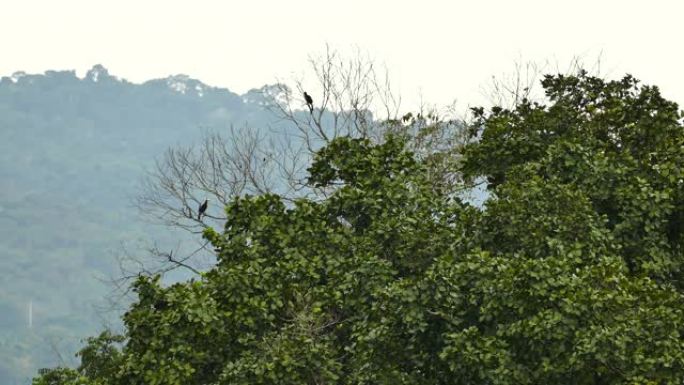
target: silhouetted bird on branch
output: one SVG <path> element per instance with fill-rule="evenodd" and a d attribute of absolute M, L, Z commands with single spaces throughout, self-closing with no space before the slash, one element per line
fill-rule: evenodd
<path fill-rule="evenodd" d="M 199 206 L 198 213 L 198 220 L 201 220 L 202 214 L 203 216 L 206 210 L 207 210 L 208 204 L 208 199 L 204 199 L 206 200 Z"/>
<path fill-rule="evenodd" d="M 304 92 L 304 98 L 310 111 L 310 113 L 313 113 L 313 100 L 311 96 L 306 92 Z"/>

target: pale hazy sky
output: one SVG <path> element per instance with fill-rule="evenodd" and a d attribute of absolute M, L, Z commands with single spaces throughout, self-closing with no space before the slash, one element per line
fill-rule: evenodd
<path fill-rule="evenodd" d="M 659 85 L 667 96 L 684 105 L 684 6 L 682 1 L 579 0 L 567 1 L 495 0 L 447 1 L 428 0 L 414 1 L 339 0 L 287 1 L 245 0 L 241 1 L 63 0 L 0 0 L 0 75 L 8 75 L 18 70 L 34 73 L 52 69 L 76 69 L 80 75 L 94 64 L 101 63 L 114 75 L 136 82 L 183 72 L 214 86 L 223 86 L 240 93 L 305 70 L 307 55 L 323 52 L 326 43 L 343 50 L 356 46 L 387 66 L 395 83 L 400 85 L 404 100 L 415 103 L 419 94 L 426 101 L 441 104 L 457 99 L 461 103 L 475 103 L 481 98 L 480 89 L 491 76 L 511 71 L 516 60 L 550 61 L 564 65 L 576 54 L 592 64 L 601 53 L 603 72 L 616 77 L 628 71 L 645 82 Z"/>

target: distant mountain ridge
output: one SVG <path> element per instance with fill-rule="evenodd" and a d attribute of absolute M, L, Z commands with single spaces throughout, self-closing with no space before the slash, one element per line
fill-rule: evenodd
<path fill-rule="evenodd" d="M 130 202 L 144 173 L 167 148 L 197 141 L 202 130 L 225 131 L 233 124 L 284 129 L 265 108 L 274 86 L 265 86 L 240 95 L 224 88 L 213 87 L 186 75 L 175 75 L 135 84 L 113 75 L 102 65 L 95 65 L 81 78 L 73 71 L 47 71 L 43 74 L 16 73 L 0 77 L 0 272 L 0 384 L 26 384 L 37 368 L 62 364 L 53 350 L 58 349 L 69 364 L 80 340 L 95 333 L 102 325 L 93 308 L 110 289 L 96 277 L 117 275 L 113 256 L 121 252 L 121 243 L 168 238 L 168 231 L 142 222 Z M 28 325 L 28 302 L 33 302 L 33 326 Z"/>
<path fill-rule="evenodd" d="M 9 82 L 13 83 L 26 82 L 31 83 L 39 79 L 54 77 L 69 77 L 83 81 L 96 83 L 100 81 L 105 82 L 119 82 L 134 85 L 155 85 L 165 81 L 169 88 L 178 92 L 184 94 L 189 90 L 194 90 L 196 95 L 202 97 L 204 89 L 222 89 L 218 87 L 211 87 L 196 79 L 184 74 L 170 75 L 165 78 L 152 79 L 139 84 L 132 83 L 123 78 L 111 75 L 106 67 L 100 64 L 97 64 L 87 71 L 85 76 L 81 78 L 78 77 L 75 70 L 49 70 L 42 74 L 28 74 L 23 71 L 18 71 L 9 76 L 1 76 L 0 83 Z"/>

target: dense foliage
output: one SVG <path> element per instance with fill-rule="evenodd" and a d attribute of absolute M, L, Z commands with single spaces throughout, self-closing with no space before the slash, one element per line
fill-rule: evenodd
<path fill-rule="evenodd" d="M 432 182 L 427 162 L 406 150 L 404 138 L 392 136 L 378 145 L 364 139 L 339 138 L 320 151 L 309 169 L 309 183 L 331 191 L 326 199 L 286 202 L 274 195 L 239 198 L 226 208 L 229 217 L 224 230 L 208 229 L 203 235 L 217 250 L 218 264 L 199 279 L 163 287 L 155 277 L 141 277 L 134 286 L 139 298 L 124 316 L 125 337 L 104 334 L 89 341 L 81 354 L 80 368 L 46 370 L 33 384 L 533 384 L 681 384 L 684 380 L 684 281 L 682 249 L 684 131 L 677 105 L 662 98 L 656 87 L 642 87 L 630 76 L 610 82 L 581 73 L 575 76 L 547 76 L 543 82 L 548 104 L 524 100 L 513 109 L 477 110 L 471 136 L 479 138 L 464 149 L 460 171 L 467 180 L 487 180 L 491 195 L 483 207 L 473 207 Z"/>

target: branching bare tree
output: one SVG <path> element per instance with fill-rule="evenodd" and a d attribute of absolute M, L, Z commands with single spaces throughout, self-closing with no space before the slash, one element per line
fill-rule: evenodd
<path fill-rule="evenodd" d="M 366 137 L 380 139 L 382 134 L 380 122 L 396 119 L 399 115 L 402 101 L 393 87 L 386 67 L 379 70 L 371 58 L 358 52 L 350 59 L 346 58 L 338 52 L 327 47 L 323 56 L 309 57 L 309 73 L 313 75 L 313 79 L 294 79 L 294 90 L 285 83 L 279 82 L 276 86 L 278 97 L 273 99 L 274 103 L 267 107 L 275 116 L 290 123 L 297 129 L 300 138 L 309 151 L 314 151 L 321 145 L 339 136 Z M 302 95 L 307 91 L 307 86 L 314 89 L 314 109 L 310 113 L 302 112 L 305 102 Z"/>
<path fill-rule="evenodd" d="M 264 107 L 271 112 L 275 123 L 273 127 L 231 129 L 226 135 L 206 132 L 199 144 L 183 148 L 170 148 L 145 179 L 136 203 L 141 213 L 170 227 L 198 234 L 207 226 L 221 227 L 226 219 L 222 208 L 238 195 L 276 193 L 288 201 L 301 197 L 324 197 L 330 192 L 316 189 L 306 183 L 306 170 L 315 151 L 339 136 L 361 137 L 380 142 L 389 134 L 404 135 L 417 156 L 430 160 L 435 177 L 435 185 L 441 188 L 454 188 L 460 180 L 454 171 L 459 147 L 465 143 L 465 122 L 449 109 L 438 112 L 436 108 L 422 108 L 415 114 L 400 115 L 401 99 L 393 88 L 386 69 L 378 69 L 373 60 L 359 53 L 348 59 L 328 46 L 323 55 L 309 58 L 309 77 L 295 80 L 289 85 L 284 82 L 262 88 Z M 151 270 L 138 264 L 138 274 L 164 273 L 174 268 L 193 266 L 187 258 L 169 254 L 166 263 Z M 201 218 L 198 214 L 198 207 L 206 199 L 210 200 L 209 209 Z M 314 108 L 310 110 L 303 96 L 305 91 L 312 95 Z M 153 252 L 157 262 L 160 254 Z"/>
<path fill-rule="evenodd" d="M 516 60 L 512 70 L 497 76 L 492 76 L 491 82 L 481 87 L 481 92 L 491 106 L 498 106 L 511 109 L 525 99 L 536 102 L 542 102 L 546 101 L 541 85 L 541 81 L 544 74 L 551 73 L 575 75 L 582 70 L 599 77 L 603 76 L 601 54 L 589 61 L 581 56 L 574 56 L 567 64 L 563 65 L 558 61 L 552 61 L 548 60 L 540 62 Z"/>
<path fill-rule="evenodd" d="M 491 83 L 483 87 L 482 92 L 485 96 L 490 104 L 494 106 L 500 106 L 506 108 L 512 108 L 524 99 L 537 98 L 541 96 L 535 94 L 544 66 L 533 62 L 521 62 L 519 61 L 514 64 L 514 71 L 498 76 L 492 76 Z"/>
<path fill-rule="evenodd" d="M 267 166 L 275 161 L 273 151 L 269 151 L 268 143 L 272 142 L 265 132 L 247 128 L 241 129 L 232 128 L 227 136 L 217 133 L 205 133 L 199 145 L 182 148 L 170 148 L 143 181 L 142 192 L 137 198 L 136 203 L 141 212 L 147 216 L 159 219 L 166 225 L 196 233 L 201 232 L 210 221 L 219 222 L 224 221 L 225 217 L 218 208 L 224 207 L 236 196 L 244 194 L 262 194 L 273 191 L 276 179 L 273 174 L 277 170 Z M 198 208 L 205 199 L 209 199 L 213 202 L 200 219 Z"/>

